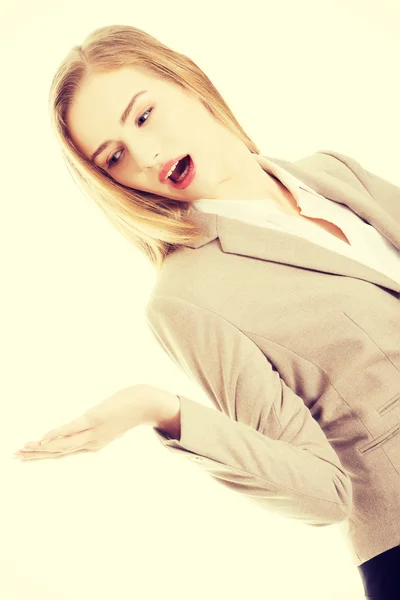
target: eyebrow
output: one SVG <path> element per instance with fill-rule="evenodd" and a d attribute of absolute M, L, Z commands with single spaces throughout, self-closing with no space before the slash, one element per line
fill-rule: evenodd
<path fill-rule="evenodd" d="M 123 112 L 121 116 L 119 121 L 120 125 L 124 125 L 130 114 L 134 104 L 138 97 L 143 94 L 149 90 L 142 90 L 133 95 L 129 103 Z M 112 140 L 106 140 L 99 146 L 91 156 L 90 159 L 93 163 L 98 155 L 103 152 L 110 143 L 112 143 Z"/>

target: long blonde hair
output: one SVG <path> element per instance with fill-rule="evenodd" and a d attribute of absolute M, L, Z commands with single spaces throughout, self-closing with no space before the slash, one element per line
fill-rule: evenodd
<path fill-rule="evenodd" d="M 251 152 L 259 154 L 258 148 L 246 134 L 217 90 L 201 69 L 188 57 L 171 49 L 146 32 L 130 26 L 112 25 L 96 29 L 88 35 L 81 46 L 74 46 L 61 63 L 53 79 L 49 94 L 49 103 L 51 124 L 61 148 L 62 156 L 74 180 L 97 204 L 121 233 L 144 253 L 157 270 L 161 269 L 165 257 L 183 244 L 201 238 L 201 233 L 189 216 L 190 202 L 182 202 L 127 187 L 117 182 L 105 172 L 89 161 L 74 145 L 67 130 L 66 117 L 70 106 L 85 77 L 92 73 L 106 72 L 129 66 L 144 68 L 158 76 L 181 86 L 196 96 L 213 116 L 241 139 Z"/>

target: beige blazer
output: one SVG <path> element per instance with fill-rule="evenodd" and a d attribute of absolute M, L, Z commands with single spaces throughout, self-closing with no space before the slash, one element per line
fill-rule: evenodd
<path fill-rule="evenodd" d="M 400 543 L 400 284 L 374 269 L 300 237 L 210 213 L 192 211 L 204 234 L 199 243 L 185 245 L 167 257 L 158 277 L 145 312 L 152 333 L 168 355 L 205 393 L 213 406 L 206 406 L 181 394 L 181 440 L 173 440 L 154 427 L 154 433 L 167 449 L 194 461 L 217 481 L 269 511 L 316 527 L 339 524 L 356 566 Z M 400 251 L 400 188 L 371 173 L 352 158 L 325 149 L 296 162 L 270 159 L 330 200 L 346 205 L 390 240 Z"/>

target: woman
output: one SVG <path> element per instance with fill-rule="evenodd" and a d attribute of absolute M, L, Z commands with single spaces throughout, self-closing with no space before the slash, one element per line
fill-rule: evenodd
<path fill-rule="evenodd" d="M 194 62 L 134 27 L 113 26 L 96 29 L 80 47 L 74 47 L 60 66 L 51 86 L 50 104 L 55 132 L 70 172 L 124 235 L 149 257 L 159 275 L 145 313 L 152 332 L 167 354 L 207 392 L 217 410 L 147 385 L 136 385 L 116 393 L 75 421 L 48 433 L 40 443 L 29 442 L 19 456 L 37 459 L 99 449 L 137 424 L 150 424 L 161 443 L 172 451 L 195 460 L 216 480 L 268 510 L 318 527 L 339 523 L 359 570 L 367 597 L 383 600 L 399 597 L 399 581 L 394 569 L 400 567 L 400 427 L 399 423 L 400 385 L 400 188 L 367 171 L 351 157 L 325 150 L 293 163 L 261 156 L 209 79 Z"/>

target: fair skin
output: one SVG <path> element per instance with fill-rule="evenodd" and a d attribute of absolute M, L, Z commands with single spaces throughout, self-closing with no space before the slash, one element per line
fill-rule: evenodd
<path fill-rule="evenodd" d="M 150 425 L 159 429 L 174 439 L 180 439 L 181 434 L 180 417 L 180 401 L 178 397 L 162 389 L 144 384 L 138 384 L 119 390 L 75 419 L 46 433 L 40 441 L 31 441 L 26 443 L 24 448 L 15 452 L 15 457 L 24 460 L 39 460 L 51 458 L 63 458 L 68 455 L 92 451 L 96 452 L 123 435 L 130 430 L 140 425 Z"/>
<path fill-rule="evenodd" d="M 204 198 L 213 199 L 259 199 L 272 198 L 283 208 L 292 202 L 291 195 L 281 183 L 263 170 L 245 144 L 212 116 L 200 101 L 178 85 L 158 77 L 142 68 L 128 67 L 115 71 L 93 74 L 86 78 L 81 89 L 76 95 L 67 116 L 67 124 L 70 136 L 76 147 L 89 159 L 103 141 L 111 140 L 111 144 L 95 159 L 95 164 L 106 172 L 114 179 L 127 187 L 152 193 L 178 201 L 190 202 Z M 183 154 L 190 154 L 196 166 L 196 175 L 191 185 L 183 190 L 176 190 L 168 183 L 159 183 L 158 174 L 165 162 Z M 143 90 L 148 90 L 138 98 L 124 126 L 119 123 L 120 117 L 134 94 Z M 111 166 L 106 165 L 111 158 Z"/>
<path fill-rule="evenodd" d="M 124 186 L 188 203 L 203 198 L 243 200 L 273 198 L 285 212 L 293 211 L 294 198 L 279 181 L 264 171 L 242 141 L 218 122 L 199 101 L 177 85 L 154 76 L 144 70 L 131 67 L 112 72 L 92 75 L 86 79 L 74 100 L 67 116 L 67 125 L 73 143 L 88 159 L 104 140 L 111 140 L 111 144 L 95 158 L 95 164 Z M 96 451 L 139 424 L 154 425 L 174 439 L 180 439 L 180 402 L 177 396 L 159 388 L 146 385 L 137 385 L 119 391 L 69 423 L 46 434 L 47 442 L 29 442 L 15 455 L 24 460 L 37 460 L 51 458 L 61 458 L 73 453 Z M 177 190 L 167 183 L 159 183 L 158 174 L 165 162 L 183 154 L 190 154 L 196 166 L 197 174 L 192 184 L 184 190 Z M 120 117 L 134 94 L 142 90 L 149 91 L 139 97 L 124 125 L 119 124 Z M 110 168 L 107 163 L 111 158 L 116 164 Z"/>

